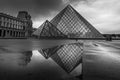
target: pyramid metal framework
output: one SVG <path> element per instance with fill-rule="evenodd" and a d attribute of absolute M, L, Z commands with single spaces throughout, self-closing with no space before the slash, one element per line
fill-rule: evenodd
<path fill-rule="evenodd" d="M 99 31 L 98 31 L 85 19 L 74 9 L 73 8 L 71 5 L 69 5 L 61 11 L 57 16 L 53 18 L 50 22 L 58 28 L 63 34 L 67 35 L 68 38 L 103 38 L 103 37 Z"/>
<path fill-rule="evenodd" d="M 67 72 L 69 73 L 70 72 L 74 69 L 81 63 L 82 63 L 82 59 L 83 49 L 83 43 L 71 43 L 69 44 L 61 45 L 50 48 L 44 49 L 39 50 L 39 51 L 41 54 L 42 55 L 47 59 L 50 57 L 60 66 Z"/>
<path fill-rule="evenodd" d="M 39 37 L 40 38 L 52 38 L 59 37 L 57 38 L 62 37 L 68 37 L 65 35 L 60 31 L 51 23 L 47 20 L 46 21 L 32 34 Z"/>

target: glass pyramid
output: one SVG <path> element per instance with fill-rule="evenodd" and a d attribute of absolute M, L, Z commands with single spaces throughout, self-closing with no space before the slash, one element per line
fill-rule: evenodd
<path fill-rule="evenodd" d="M 58 28 L 60 32 L 61 31 L 63 34 L 67 35 L 68 38 L 103 38 L 103 37 L 99 31 L 98 31 L 85 19 L 74 9 L 73 8 L 71 5 L 69 5 L 61 11 L 58 15 L 53 18 L 50 22 Z"/>
<path fill-rule="evenodd" d="M 82 59 L 83 49 L 83 43 L 70 43 L 72 44 L 68 44 L 64 45 L 61 47 L 56 51 L 55 52 L 51 57 L 58 65 L 62 67 L 65 71 L 69 73 L 70 72 L 74 69 L 81 63 L 82 63 Z"/>
<path fill-rule="evenodd" d="M 33 33 L 33 35 L 38 36 L 40 37 L 38 38 L 56 38 L 57 36 L 57 38 L 61 37 L 65 37 L 65 35 L 60 31 L 52 24 L 47 20 Z"/>

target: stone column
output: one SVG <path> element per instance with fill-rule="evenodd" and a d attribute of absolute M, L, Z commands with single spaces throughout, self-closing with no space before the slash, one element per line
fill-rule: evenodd
<path fill-rule="evenodd" d="M 19 32 L 17 32 L 17 37 L 19 37 Z"/>
<path fill-rule="evenodd" d="M 10 30 L 8 30 L 8 37 L 10 37 Z"/>
<path fill-rule="evenodd" d="M 20 36 L 20 31 L 19 33 L 19 38 Z"/>
<path fill-rule="evenodd" d="M 18 38 L 19 36 L 19 31 L 18 33 Z"/>
<path fill-rule="evenodd" d="M 16 30 L 15 32 L 15 38 L 16 36 Z"/>
<path fill-rule="evenodd" d="M 18 38 L 19 36 L 19 31 L 18 33 Z"/>
<path fill-rule="evenodd" d="M 16 37 L 18 37 L 18 34 L 16 30 Z"/>
<path fill-rule="evenodd" d="M 13 31 L 13 35 L 15 38 L 15 31 Z"/>
<path fill-rule="evenodd" d="M 23 31 L 21 34 L 22 38 L 23 36 Z"/>
<path fill-rule="evenodd" d="M 12 31 L 12 37 L 14 37 L 14 31 Z"/>
<path fill-rule="evenodd" d="M 13 39 L 14 35 L 13 36 L 14 32 L 13 34 L 14 31 L 12 31 L 11 35 Z"/>
<path fill-rule="evenodd" d="M 7 37 L 7 30 L 5 30 L 5 37 Z"/>
<path fill-rule="evenodd" d="M 26 34 L 24 31 L 24 36 L 25 38 L 25 34 Z"/>

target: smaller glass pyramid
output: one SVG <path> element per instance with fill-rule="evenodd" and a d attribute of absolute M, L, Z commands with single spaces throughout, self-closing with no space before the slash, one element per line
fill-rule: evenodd
<path fill-rule="evenodd" d="M 51 23 L 47 20 L 37 29 L 39 30 L 36 30 L 33 34 L 33 35 L 38 36 L 40 37 L 38 38 L 55 38 L 68 37 L 66 36 L 60 31 Z"/>

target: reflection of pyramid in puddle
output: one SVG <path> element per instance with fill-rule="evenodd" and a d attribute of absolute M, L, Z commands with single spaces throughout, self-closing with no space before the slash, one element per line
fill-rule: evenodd
<path fill-rule="evenodd" d="M 75 68 L 81 63 L 82 63 L 82 58 L 83 48 L 83 44 L 81 43 L 70 43 L 72 44 L 65 45 L 62 47 L 52 56 L 51 57 L 55 62 L 63 68 L 66 72 L 70 72 Z"/>
<path fill-rule="evenodd" d="M 40 37 L 38 38 L 56 38 L 57 36 L 57 38 L 61 37 L 65 37 L 65 35 L 60 31 L 52 24 L 47 20 L 32 34 Z"/>
<path fill-rule="evenodd" d="M 39 51 L 41 54 L 43 56 L 47 59 L 57 52 L 63 45 L 59 45 L 61 46 L 56 46 L 51 48 L 43 49 L 39 50 Z"/>
<path fill-rule="evenodd" d="M 55 17 L 51 20 L 51 23 L 57 27 L 62 33 L 66 35 L 70 38 L 103 38 L 103 37 L 99 31 L 98 31 L 86 20 L 74 9 L 73 8 L 73 7 L 69 5 L 64 9 Z"/>
<path fill-rule="evenodd" d="M 60 66 L 67 72 L 71 72 L 75 67 L 76 69 L 76 65 L 77 67 L 82 61 L 83 46 L 83 43 L 70 43 L 72 44 L 67 44 L 59 46 L 53 47 L 54 48 L 42 49 L 38 51 L 46 58 L 49 58 L 50 57 Z"/>

